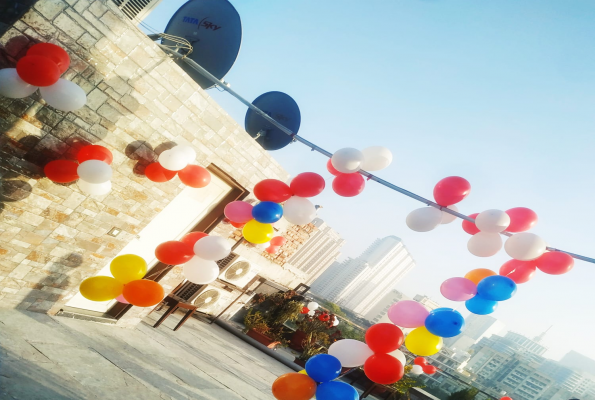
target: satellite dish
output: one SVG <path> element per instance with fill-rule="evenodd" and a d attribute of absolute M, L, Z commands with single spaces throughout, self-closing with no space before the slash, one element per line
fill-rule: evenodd
<path fill-rule="evenodd" d="M 240 49 L 242 34 L 242 28 L 239 14 L 228 0 L 190 0 L 177 10 L 168 23 L 164 33 L 174 36 L 181 37 L 189 41 L 194 48 L 188 57 L 200 65 L 217 78 L 222 79 L 229 71 L 237 58 Z M 212 87 L 213 83 L 180 59 L 175 62 L 187 73 L 204 89 Z M 163 38 L 162 45 L 175 46 L 175 42 Z"/>
<path fill-rule="evenodd" d="M 299 129 L 301 121 L 301 116 L 299 108 L 296 102 L 288 95 L 282 92 L 273 91 L 262 94 L 258 98 L 254 100 L 252 104 L 259 108 L 275 120 L 296 134 Z M 294 139 L 249 108 L 245 120 L 245 129 L 265 150 L 278 150 L 288 145 Z"/>
<path fill-rule="evenodd" d="M 245 276 L 250 272 L 251 266 L 248 262 L 244 261 L 239 261 L 231 266 L 226 270 L 224 275 L 226 280 L 231 281 L 238 280 Z"/>
<path fill-rule="evenodd" d="M 209 308 L 213 306 L 220 298 L 220 294 L 218 290 L 214 289 L 210 289 L 202 293 L 198 296 L 193 304 L 199 308 Z"/>

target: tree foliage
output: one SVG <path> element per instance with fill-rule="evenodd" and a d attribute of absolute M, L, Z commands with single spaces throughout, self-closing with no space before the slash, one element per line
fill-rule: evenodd
<path fill-rule="evenodd" d="M 473 400 L 478 392 L 479 392 L 479 390 L 475 388 L 470 388 L 452 393 L 446 400 Z"/>

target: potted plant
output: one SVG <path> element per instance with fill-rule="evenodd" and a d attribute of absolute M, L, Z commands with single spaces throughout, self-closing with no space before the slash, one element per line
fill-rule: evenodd
<path fill-rule="evenodd" d="M 296 322 L 297 329 L 291 337 L 289 346 L 294 350 L 302 352 L 304 350 L 306 345 L 311 344 L 323 337 L 318 335 L 323 332 L 328 338 L 333 328 L 334 314 L 329 314 L 325 311 L 316 310 L 313 316 L 305 314 L 304 317 Z"/>
<path fill-rule="evenodd" d="M 318 354 L 327 353 L 327 349 L 330 344 L 330 338 L 328 334 L 324 332 L 314 332 L 309 335 L 304 341 L 301 354 L 295 358 L 294 363 L 304 367 L 308 359 Z"/>

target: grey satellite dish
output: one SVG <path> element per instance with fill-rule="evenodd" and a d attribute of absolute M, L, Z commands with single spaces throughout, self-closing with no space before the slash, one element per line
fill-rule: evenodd
<path fill-rule="evenodd" d="M 218 79 L 222 79 L 230 70 L 238 56 L 241 44 L 242 30 L 240 16 L 234 7 L 226 0 L 190 0 L 177 10 L 168 23 L 164 33 L 183 38 L 189 41 L 194 48 L 188 57 L 203 67 Z M 186 64 L 182 59 L 176 62 L 205 90 L 215 85 L 212 82 Z M 163 38 L 162 45 L 175 46 L 174 42 Z"/>
<path fill-rule="evenodd" d="M 288 95 L 282 92 L 273 91 L 265 93 L 254 100 L 252 104 L 259 108 L 272 118 L 296 134 L 299 129 L 301 121 L 301 116 L 299 108 L 296 102 Z M 245 120 L 245 129 L 265 150 L 278 150 L 288 145 L 294 139 L 279 129 L 252 110 L 248 109 Z"/>

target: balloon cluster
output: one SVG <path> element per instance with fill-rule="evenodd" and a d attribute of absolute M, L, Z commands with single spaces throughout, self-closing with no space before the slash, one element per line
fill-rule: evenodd
<path fill-rule="evenodd" d="M 110 166 L 113 160 L 113 156 L 110 150 L 100 145 L 89 145 L 81 148 L 77 154 L 78 163 L 70 160 L 55 160 L 48 163 L 44 168 L 45 175 L 51 180 L 56 183 L 69 183 L 78 179 L 78 185 L 81 191 L 90 195 L 103 195 L 109 193 L 112 187 L 111 180 L 113 172 Z"/>
<path fill-rule="evenodd" d="M 303 314 L 307 314 L 312 317 L 315 315 L 317 308 L 318 310 L 319 305 L 317 302 L 313 301 L 311 301 L 304 307 L 302 309 L 301 313 Z"/>
<path fill-rule="evenodd" d="M 273 237 L 269 243 L 268 247 L 265 248 L 265 251 L 270 254 L 276 254 L 279 250 L 287 241 L 284 237 L 280 236 L 275 236 L 277 237 Z"/>
<path fill-rule="evenodd" d="M 195 161 L 197 155 L 195 151 L 191 146 L 184 145 L 180 145 L 164 151 L 159 155 L 158 162 L 151 163 L 145 169 L 145 175 L 150 180 L 154 182 L 164 182 L 169 181 L 177 175 L 185 185 L 195 188 L 202 188 L 207 186 L 211 180 L 211 176 L 208 170 L 200 166 L 196 165 L 190 163 Z"/>
<path fill-rule="evenodd" d="M 70 59 L 67 52 L 59 46 L 49 43 L 39 43 L 32 46 L 27 52 L 17 63 L 16 68 L 8 68 L 0 70 L 0 95 L 10 98 L 23 98 L 32 94 L 39 88 L 42 97 L 48 104 L 56 109 L 67 112 L 74 111 L 83 107 L 87 102 L 86 94 L 82 88 L 73 82 L 59 77 L 68 70 Z"/>
<path fill-rule="evenodd" d="M 381 170 L 389 166 L 392 161 L 392 154 L 389 149 L 379 146 L 373 146 L 366 148 L 362 151 L 352 148 L 343 148 L 334 153 L 331 158 L 327 163 L 327 170 L 335 177 L 332 184 L 333 190 L 339 195 L 345 197 L 352 197 L 361 193 L 365 187 L 365 178 L 357 171 L 361 170 L 368 171 L 376 171 Z"/>
<path fill-rule="evenodd" d="M 422 357 L 416 357 L 414 360 L 414 364 L 410 372 L 413 375 L 420 375 L 424 373 L 431 375 L 435 373 L 436 373 L 437 369 L 436 367 L 428 364 L 426 359 Z"/>
<path fill-rule="evenodd" d="M 110 271 L 113 276 L 96 276 L 88 278 L 82 281 L 79 288 L 81 295 L 89 300 L 101 302 L 116 299 L 120 302 L 141 307 L 151 307 L 161 302 L 165 295 L 163 287 L 157 282 L 151 280 L 141 279 L 147 274 L 147 264 L 143 258 L 139 256 L 131 254 L 126 254 L 114 258 L 110 264 Z"/>

